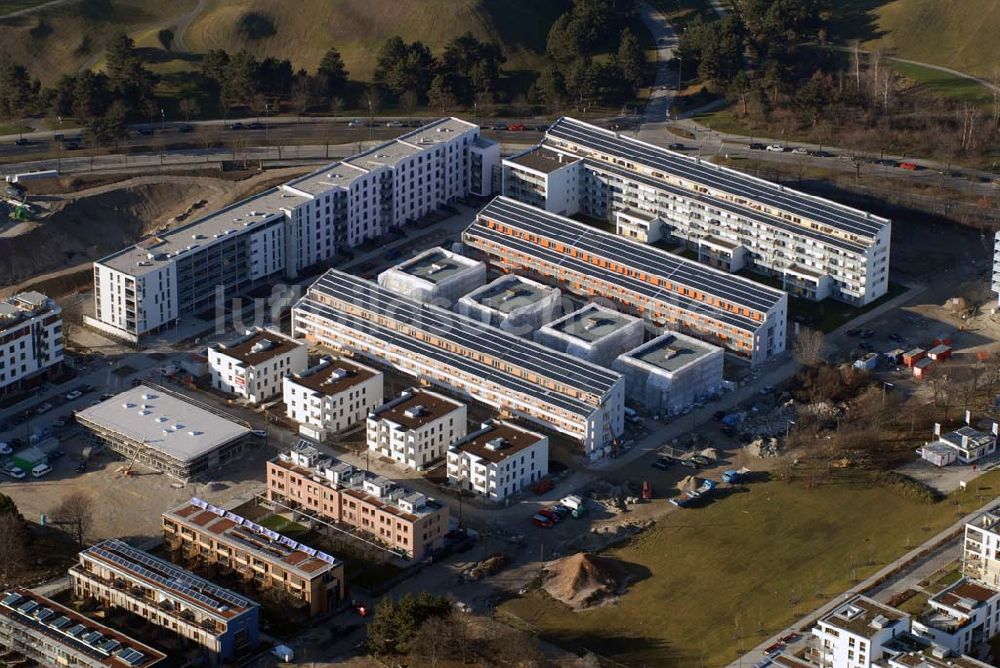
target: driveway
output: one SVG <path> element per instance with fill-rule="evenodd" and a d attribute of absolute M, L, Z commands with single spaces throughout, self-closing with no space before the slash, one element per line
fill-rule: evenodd
<path fill-rule="evenodd" d="M 657 66 L 653 91 L 643 113 L 643 124 L 664 121 L 672 105 L 677 85 L 677 75 L 670 63 L 679 44 L 679 40 L 676 33 L 662 12 L 645 3 L 640 8 L 640 16 L 643 23 L 654 39 L 656 46 Z"/>

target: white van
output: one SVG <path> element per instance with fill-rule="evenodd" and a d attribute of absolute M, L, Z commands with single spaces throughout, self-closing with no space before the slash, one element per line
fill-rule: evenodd
<path fill-rule="evenodd" d="M 52 467 L 46 463 L 45 463 L 34 466 L 31 471 L 31 475 L 36 478 L 42 477 L 46 475 L 52 471 Z"/>

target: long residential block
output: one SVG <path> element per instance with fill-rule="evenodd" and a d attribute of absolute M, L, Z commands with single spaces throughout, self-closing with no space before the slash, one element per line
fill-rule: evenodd
<path fill-rule="evenodd" d="M 263 593 L 269 590 L 281 592 L 311 615 L 323 614 L 335 610 L 345 593 L 343 561 L 257 524 L 232 512 L 213 506 L 198 498 L 193 499 L 163 514 L 162 523 L 165 541 L 168 547 L 180 553 L 185 560 L 194 560 L 227 569 L 251 584 L 255 590 Z"/>
<path fill-rule="evenodd" d="M 60 364 L 64 358 L 61 309 L 54 301 L 40 293 L 32 291 L 18 294 L 0 302 L 0 394 L 24 388 L 25 383 Z"/>
<path fill-rule="evenodd" d="M 466 244 L 484 255 L 492 266 L 505 271 L 529 275 L 581 296 L 602 297 L 616 303 L 622 310 L 642 316 L 655 325 L 686 333 L 721 346 L 749 359 L 755 366 L 785 350 L 788 294 L 652 247 L 543 210 L 507 197 L 497 197 L 481 211 L 462 237 Z"/>
<path fill-rule="evenodd" d="M 785 289 L 792 294 L 817 301 L 829 297 L 854 305 L 865 305 L 886 293 L 888 286 L 891 221 L 887 219 L 701 160 L 668 150 L 564 116 L 549 128 L 541 145 L 503 161 L 503 194 L 554 212 L 572 216 L 579 213 L 616 223 L 618 232 L 648 243 L 662 236 L 687 245 L 704 262 L 733 272 L 743 268 L 780 278 Z"/>
<path fill-rule="evenodd" d="M 86 668 L 148 668 L 166 666 L 168 662 L 165 654 L 105 625 L 90 619 L 73 610 L 32 591 L 22 588 L 16 588 L 0 594 L 0 651 L 20 656 L 41 666 L 78 666 Z M 14 656 L 4 656 L 5 665 L 19 665 Z"/>
<path fill-rule="evenodd" d="M 623 433 L 624 385 L 619 374 L 547 348 L 472 319 L 398 295 L 371 282 L 332 269 L 314 283 L 292 310 L 293 333 L 314 344 L 351 350 L 403 372 L 569 435 L 583 444 L 586 454 L 596 456 Z"/>
<path fill-rule="evenodd" d="M 198 314 L 214 307 L 219 289 L 231 296 L 285 276 L 293 279 L 302 269 L 333 260 L 339 253 L 416 220 L 447 203 L 468 195 L 491 195 L 494 170 L 499 164 L 499 145 L 479 137 L 479 127 L 456 118 L 443 118 L 385 143 L 207 215 L 188 224 L 144 240 L 94 263 L 95 317 L 86 316 L 86 324 L 117 337 L 134 342 L 142 335 L 172 326 L 186 314 Z"/>
<path fill-rule="evenodd" d="M 302 442 L 268 462 L 266 475 L 267 495 L 270 500 L 311 512 L 326 520 L 362 533 L 400 555 L 417 561 L 440 548 L 449 529 L 449 508 L 422 494 L 403 487 L 386 478 L 324 455 L 306 441 Z"/>
<path fill-rule="evenodd" d="M 125 610 L 155 625 L 173 632 L 185 639 L 204 648 L 213 664 L 230 662 L 250 651 L 256 646 L 259 636 L 259 605 L 249 599 L 212 583 L 188 571 L 118 540 L 109 539 L 81 552 L 77 563 L 69 571 L 75 595 L 78 599 L 96 601 L 103 606 Z"/>

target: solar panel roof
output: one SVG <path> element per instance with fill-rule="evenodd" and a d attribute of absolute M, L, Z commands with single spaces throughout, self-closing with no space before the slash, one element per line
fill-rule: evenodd
<path fill-rule="evenodd" d="M 732 304 L 766 313 L 786 297 L 783 292 L 741 277 L 732 275 L 680 257 L 667 252 L 542 210 L 506 197 L 497 197 L 480 211 L 479 218 L 488 218 L 551 240 L 587 253 L 625 264 L 638 270 L 702 292 Z M 586 274 L 600 273 L 602 268 L 564 253 L 548 249 L 538 244 L 525 242 L 529 254 L 548 255 L 566 258 L 559 264 L 577 264 L 576 270 Z M 610 276 L 618 277 L 612 282 L 626 284 L 637 290 L 636 283 L 643 283 L 655 293 L 673 294 L 645 282 L 608 270 L 603 270 Z M 478 235 L 492 232 L 477 219 L 468 229 Z M 517 241 L 506 235 L 498 235 L 501 243 L 512 244 Z M 694 304 L 709 310 L 713 308 L 701 302 L 689 300 Z"/>
<path fill-rule="evenodd" d="M 868 239 L 872 238 L 889 222 L 884 219 L 826 200 L 760 180 L 733 170 L 710 164 L 590 125 L 564 116 L 549 128 L 545 136 L 575 143 L 599 152 L 630 160 L 738 197 L 743 197 L 830 226 L 848 234 Z"/>

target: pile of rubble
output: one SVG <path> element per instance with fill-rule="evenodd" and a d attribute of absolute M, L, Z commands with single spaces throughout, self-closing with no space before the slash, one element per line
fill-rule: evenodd
<path fill-rule="evenodd" d="M 629 503 L 635 503 L 641 496 L 641 484 L 626 481 L 619 486 L 603 480 L 598 480 L 585 494 L 610 513 L 615 514 L 625 512 Z"/>
<path fill-rule="evenodd" d="M 744 447 L 749 456 L 759 458 L 768 458 L 777 457 L 781 454 L 777 438 L 774 437 L 764 438 L 759 437 Z"/>

